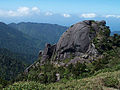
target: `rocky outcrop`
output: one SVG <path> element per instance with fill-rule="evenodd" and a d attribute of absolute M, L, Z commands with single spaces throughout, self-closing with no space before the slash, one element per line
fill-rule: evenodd
<path fill-rule="evenodd" d="M 39 55 L 41 58 L 41 63 L 43 63 L 43 65 L 45 61 L 50 59 L 55 51 L 56 49 L 56 45 L 46 44 L 45 47 L 44 51 L 40 51 Z"/>
<path fill-rule="evenodd" d="M 74 64 L 78 62 L 78 61 L 82 63 L 86 62 L 90 62 L 96 59 L 101 57 L 98 49 L 97 49 L 95 40 L 97 39 L 97 43 L 101 43 L 103 37 L 106 38 L 109 36 L 109 33 L 105 33 L 110 31 L 108 26 L 106 26 L 106 22 L 104 21 L 100 21 L 86 20 L 82 22 L 79 22 L 73 25 L 65 32 L 63 34 L 60 38 L 57 44 L 53 45 L 49 44 L 46 44 L 44 51 L 40 51 L 39 56 L 40 59 L 39 64 L 41 65 L 45 63 L 47 61 L 49 61 L 55 64 L 67 66 L 67 65 L 72 63 Z M 67 58 L 67 63 L 65 62 L 64 64 L 64 62 Z M 38 66 L 38 63 L 37 64 Z"/>
<path fill-rule="evenodd" d="M 79 60 L 87 59 L 86 62 L 88 59 L 92 59 L 98 57 L 99 53 L 96 48 L 94 42 L 93 44 L 93 39 L 99 36 L 99 40 L 101 36 L 100 33 L 102 30 L 103 34 L 107 28 L 108 29 L 110 28 L 106 26 L 106 22 L 104 21 L 97 21 L 89 20 L 85 20 L 85 21 L 77 23 L 73 25 L 64 33 L 63 34 L 59 40 L 57 44 L 54 45 L 46 44 L 45 50 L 41 53 L 40 51 L 41 60 L 42 64 L 44 61 L 45 63 L 47 59 L 48 60 L 54 61 L 59 60 L 63 61 L 68 58 L 77 58 L 75 57 L 82 58 Z"/>
<path fill-rule="evenodd" d="M 72 27 L 65 32 L 60 39 L 57 44 L 57 52 L 61 53 L 68 52 L 83 52 L 83 53 L 87 51 L 90 41 L 89 34 L 90 30 L 90 26 L 83 22 L 79 22 L 81 23 L 78 23 L 74 25 L 72 26 L 74 27 Z"/>

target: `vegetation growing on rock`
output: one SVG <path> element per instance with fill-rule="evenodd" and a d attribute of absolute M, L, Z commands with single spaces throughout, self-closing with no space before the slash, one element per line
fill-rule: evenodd
<path fill-rule="evenodd" d="M 115 36 L 110 36 L 110 31 L 109 27 L 106 26 L 106 22 L 104 21 L 99 21 L 101 22 L 91 20 L 90 21 L 86 21 L 80 22 L 71 27 L 65 32 L 56 45 L 46 44 L 45 50 L 40 52 L 39 57 L 40 55 L 39 60 L 34 63 L 26 69 L 24 73 L 23 73 L 17 77 L 14 84 L 7 87 L 4 89 L 14 89 L 12 88 L 19 89 L 32 89 L 30 88 L 37 89 L 59 89 L 57 90 L 66 89 L 84 89 L 95 90 L 93 89 L 101 90 L 105 90 L 110 88 L 115 89 L 120 89 L 120 83 L 119 79 L 120 69 L 120 36 L 116 34 L 113 35 Z M 57 80 L 58 76 L 57 77 L 58 73 L 60 76 L 60 80 Z M 77 32 L 77 36 L 74 36 L 74 31 Z M 84 40 L 89 42 L 84 44 Z M 75 42 L 69 41 L 73 39 L 73 40 Z M 80 36 L 82 35 L 83 37 Z M 21 84 L 24 83 L 23 85 Z"/>

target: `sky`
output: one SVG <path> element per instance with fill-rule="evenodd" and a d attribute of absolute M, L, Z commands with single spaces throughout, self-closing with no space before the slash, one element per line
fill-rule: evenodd
<path fill-rule="evenodd" d="M 114 29 L 119 28 L 120 22 L 120 0 L 0 0 L 0 21 L 2 22 L 9 23 L 16 22 L 14 23 L 25 22 L 29 22 L 48 23 L 52 23 L 57 24 L 70 26 L 70 25 L 83 20 L 89 20 L 87 19 L 94 20 L 106 20 L 110 26 Z"/>

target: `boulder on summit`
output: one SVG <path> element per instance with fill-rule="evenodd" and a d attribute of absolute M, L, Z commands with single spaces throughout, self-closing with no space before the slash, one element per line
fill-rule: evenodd
<path fill-rule="evenodd" d="M 86 20 L 82 22 L 79 22 L 73 25 L 65 32 L 63 34 L 60 38 L 57 44 L 52 46 L 53 45 L 47 44 L 49 46 L 46 46 L 45 51 L 44 49 L 43 54 L 41 60 L 43 62 L 47 60 L 48 59 L 53 60 L 51 61 L 62 60 L 64 61 L 66 58 L 77 57 L 81 58 L 82 61 L 82 58 L 86 59 L 94 57 L 98 57 L 99 53 L 93 41 L 97 36 L 100 42 L 103 36 L 104 37 L 108 37 L 100 34 L 102 33 L 100 32 L 106 32 L 106 30 L 110 31 L 108 26 L 106 26 L 106 22 L 104 21 L 105 20 L 101 21 Z"/>
<path fill-rule="evenodd" d="M 39 64 L 42 65 L 46 63 L 48 61 L 54 64 L 60 65 L 64 66 L 72 63 L 73 64 L 77 63 L 78 62 L 84 63 L 85 62 L 91 62 L 93 60 L 97 60 L 98 58 L 102 58 L 102 54 L 100 54 L 101 47 L 100 46 L 103 41 L 110 36 L 110 30 L 108 26 L 106 26 L 106 23 L 103 19 L 103 21 L 85 20 L 86 21 L 79 22 L 73 25 L 65 32 L 63 34 L 60 38 L 57 44 L 52 45 L 50 44 L 46 44 L 44 51 L 40 51 L 39 56 Z M 99 49 L 100 47 L 100 51 Z M 38 66 L 38 63 L 37 64 Z"/>

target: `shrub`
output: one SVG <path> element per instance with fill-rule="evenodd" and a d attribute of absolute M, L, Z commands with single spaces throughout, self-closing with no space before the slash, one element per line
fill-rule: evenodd
<path fill-rule="evenodd" d="M 3 87 L 0 83 L 0 89 L 4 88 Z"/>
<path fill-rule="evenodd" d="M 104 85 L 108 87 L 111 87 L 118 88 L 119 82 L 117 78 L 110 76 L 112 77 L 108 77 L 104 78 L 104 79 L 103 82 L 104 80 Z"/>

